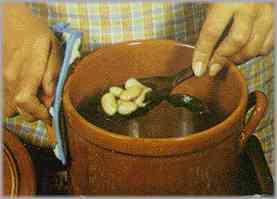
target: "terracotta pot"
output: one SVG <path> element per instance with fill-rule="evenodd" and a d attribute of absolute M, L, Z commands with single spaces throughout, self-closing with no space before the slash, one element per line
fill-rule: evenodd
<path fill-rule="evenodd" d="M 258 91 L 251 94 L 251 98 L 248 99 L 247 84 L 235 65 L 229 63 L 227 69 L 214 79 L 207 75 L 201 78 L 193 78 L 186 81 L 177 87 L 173 92 L 184 92 L 198 97 L 227 115 L 226 119 L 217 125 L 202 132 L 181 138 L 151 139 L 134 138 L 112 133 L 91 124 L 79 115 L 76 108 L 83 98 L 94 94 L 99 90 L 109 85 L 117 85 L 132 77 L 136 78 L 155 75 L 167 75 L 172 74 L 184 67 L 190 67 L 192 56 L 193 48 L 172 41 L 160 40 L 151 40 L 119 44 L 100 49 L 84 57 L 77 65 L 67 81 L 63 98 L 70 156 L 70 163 L 69 170 L 74 194 L 78 195 L 111 194 L 188 194 L 199 195 L 240 194 L 240 181 L 238 172 L 239 156 L 243 145 L 248 136 L 254 132 L 256 127 L 266 111 L 266 97 Z M 250 119 L 245 123 L 246 113 L 251 106 L 256 106 Z"/>

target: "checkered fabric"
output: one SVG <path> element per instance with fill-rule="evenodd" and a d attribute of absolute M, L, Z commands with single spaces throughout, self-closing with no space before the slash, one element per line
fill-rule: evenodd
<path fill-rule="evenodd" d="M 55 144 L 56 144 L 52 127 L 40 120 L 33 122 L 27 122 L 23 117 L 19 116 L 16 116 L 12 118 L 5 118 L 4 122 L 5 128 L 14 133 L 25 142 L 25 143 L 44 148 L 54 148 Z"/>
<path fill-rule="evenodd" d="M 244 76 L 247 81 L 249 93 L 253 91 L 258 90 L 264 92 L 267 97 L 268 101 L 268 107 L 267 112 L 265 116 L 260 123 L 256 130 L 256 133 L 261 142 L 265 155 L 271 169 L 272 174 L 274 177 L 274 155 L 275 147 L 274 138 L 275 138 L 273 125 L 274 123 L 274 94 L 273 85 L 274 79 L 273 81 L 274 75 L 273 77 L 274 69 L 274 52 L 268 54 L 270 55 L 255 58 L 244 64 L 239 66 L 238 67 Z"/>
<path fill-rule="evenodd" d="M 197 2 L 193 3 L 189 3 L 179 0 L 180 1 L 155 1 L 151 2 L 141 1 L 128 1 L 101 2 L 93 1 L 84 3 L 76 2 L 48 2 L 48 4 L 40 3 L 30 3 L 33 9 L 33 14 L 47 17 L 50 25 L 59 22 L 69 23 L 72 28 L 79 30 L 83 32 L 82 45 L 82 52 L 86 51 L 96 49 L 109 44 L 132 40 L 159 38 L 171 39 L 194 45 L 197 39 L 205 16 L 206 4 Z M 239 67 L 247 80 L 250 91 L 257 90 L 261 90 L 268 96 L 269 102 L 268 113 L 259 126 L 256 132 L 261 141 L 268 162 L 271 168 L 272 174 L 274 174 L 273 158 L 274 146 L 273 121 L 273 60 L 273 53 L 267 56 L 254 59 L 247 63 L 240 66 Z"/>
<path fill-rule="evenodd" d="M 48 17 L 50 26 L 51 25 L 57 22 L 69 22 L 71 27 L 80 30 L 83 34 L 83 40 L 82 42 L 84 51 L 98 48 L 109 44 L 133 40 L 149 39 L 154 38 L 164 38 L 184 41 L 187 43 L 194 43 L 200 30 L 206 8 L 205 4 L 185 3 L 179 0 L 180 1 L 167 2 L 155 1 L 151 2 L 137 1 L 130 2 L 126 1 L 119 3 L 112 2 L 112 1 L 100 3 L 76 3 L 71 2 L 65 3 L 54 2 L 47 5 L 43 4 L 32 4 L 33 12 L 42 16 Z"/>

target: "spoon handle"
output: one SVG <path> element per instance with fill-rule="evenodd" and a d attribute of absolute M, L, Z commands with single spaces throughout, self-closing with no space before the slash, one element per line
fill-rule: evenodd
<path fill-rule="evenodd" d="M 194 74 L 191 66 L 190 66 L 186 68 L 181 70 L 181 71 L 178 72 L 174 75 L 170 77 L 170 79 L 172 82 L 172 86 L 173 88 L 184 81 L 185 80 L 193 76 Z"/>

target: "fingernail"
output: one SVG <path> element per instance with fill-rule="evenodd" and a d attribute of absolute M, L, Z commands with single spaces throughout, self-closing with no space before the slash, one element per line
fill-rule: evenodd
<path fill-rule="evenodd" d="M 209 71 L 209 75 L 211 76 L 215 76 L 223 67 L 222 65 L 218 64 L 212 64 L 210 67 Z"/>
<path fill-rule="evenodd" d="M 196 76 L 200 77 L 201 76 L 205 73 L 205 68 L 202 63 L 203 62 L 196 62 L 192 67 L 193 71 L 195 75 Z"/>

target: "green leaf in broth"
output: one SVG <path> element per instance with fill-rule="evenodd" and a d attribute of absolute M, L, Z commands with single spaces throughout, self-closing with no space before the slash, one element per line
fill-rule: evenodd
<path fill-rule="evenodd" d="M 210 123 L 215 123 L 218 119 L 216 116 L 216 114 L 210 110 L 208 106 L 202 101 L 196 97 L 184 94 L 177 93 L 169 96 L 166 99 L 172 106 L 177 107 L 181 107 L 185 108 L 194 113 L 201 115 L 206 118 L 207 122 Z"/>
<path fill-rule="evenodd" d="M 184 107 L 191 111 L 192 112 L 201 112 L 206 110 L 207 109 L 207 105 L 205 104 L 199 99 L 195 97 L 189 95 L 181 94 L 174 94 L 169 96 L 168 95 L 167 100 L 168 102 L 175 107 Z"/>

